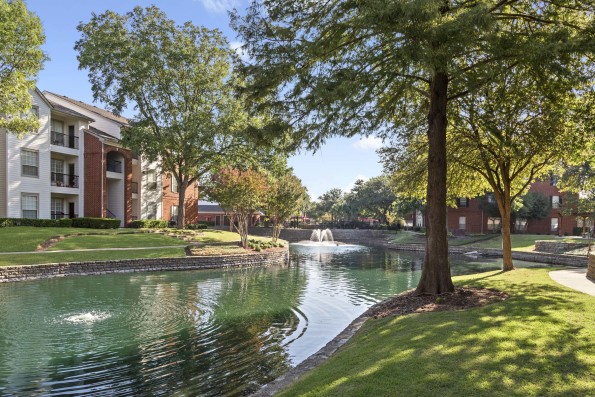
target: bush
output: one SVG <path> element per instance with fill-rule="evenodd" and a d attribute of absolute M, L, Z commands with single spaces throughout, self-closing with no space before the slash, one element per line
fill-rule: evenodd
<path fill-rule="evenodd" d="M 61 227 L 72 227 L 73 221 L 71 218 L 61 218 L 63 219 L 58 219 L 58 226 Z"/>
<path fill-rule="evenodd" d="M 82 218 L 72 218 L 72 227 L 81 228 L 109 229 L 115 229 L 120 227 L 121 222 L 119 219 L 105 218 L 80 217 Z"/>
<path fill-rule="evenodd" d="M 186 225 L 186 228 L 192 230 L 198 230 L 207 229 L 208 227 L 209 226 L 205 223 L 198 223 L 194 224 L 190 224 Z"/>
<path fill-rule="evenodd" d="M 59 227 L 63 226 L 61 223 L 62 219 L 38 219 L 16 218 L 0 218 L 0 227 L 28 226 L 37 227 Z M 64 219 L 64 221 L 70 221 L 70 219 Z M 70 226 L 69 224 L 65 226 Z"/>
<path fill-rule="evenodd" d="M 215 222 L 213 221 L 202 221 L 198 224 L 203 224 L 207 226 L 207 227 L 211 227 L 215 226 Z"/>
<path fill-rule="evenodd" d="M 168 226 L 168 222 L 164 220 L 136 220 L 131 222 L 128 226 L 132 228 L 167 228 Z"/>
<path fill-rule="evenodd" d="M 581 227 L 573 227 L 573 235 L 576 236 L 582 236 L 583 232 L 583 228 Z M 588 234 L 589 229 L 590 228 L 585 228 L 585 230 Z"/>

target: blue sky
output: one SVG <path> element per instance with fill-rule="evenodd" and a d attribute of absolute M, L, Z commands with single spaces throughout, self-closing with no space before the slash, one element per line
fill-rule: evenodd
<path fill-rule="evenodd" d="M 79 70 L 73 43 L 80 37 L 76 27 L 80 21 L 87 22 L 93 13 L 101 13 L 107 9 L 121 13 L 131 10 L 135 5 L 146 6 L 154 4 L 160 8 L 172 19 L 179 23 L 191 20 L 194 24 L 219 29 L 225 34 L 233 47 L 239 44 L 235 32 L 229 28 L 229 20 L 226 10 L 235 7 L 241 10 L 247 5 L 247 0 L 171 0 L 167 1 L 89 0 L 27 0 L 28 8 L 40 17 L 46 34 L 46 43 L 43 50 L 51 57 L 38 77 L 38 86 L 42 91 L 47 90 L 87 102 L 92 103 L 92 95 L 86 72 Z M 382 144 L 377 138 L 332 138 L 317 153 L 305 152 L 290 158 L 289 164 L 308 189 L 313 199 L 332 188 L 349 189 L 357 178 L 367 179 L 380 174 L 382 170 L 375 150 Z M 132 112 L 124 115 L 131 116 Z"/>

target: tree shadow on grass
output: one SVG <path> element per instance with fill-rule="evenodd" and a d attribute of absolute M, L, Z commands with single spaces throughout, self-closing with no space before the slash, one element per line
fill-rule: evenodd
<path fill-rule="evenodd" d="M 593 396 L 595 388 L 595 299 L 559 286 L 550 281 L 546 271 L 518 271 L 512 274 L 497 274 L 465 281 L 465 284 L 499 289 L 511 294 L 507 301 L 469 310 L 421 314 L 369 321 L 356 337 L 335 356 L 296 386 L 281 395 L 363 396 Z"/>

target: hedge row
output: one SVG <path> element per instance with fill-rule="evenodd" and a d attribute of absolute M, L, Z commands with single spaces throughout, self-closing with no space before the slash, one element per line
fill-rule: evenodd
<path fill-rule="evenodd" d="M 117 229 L 120 225 L 120 219 L 102 218 L 80 217 L 82 218 L 44 219 L 7 218 L 0 218 L 0 227 L 26 226 L 39 227 L 68 227 L 83 228 L 106 229 Z"/>
<path fill-rule="evenodd" d="M 167 228 L 169 223 L 165 220 L 133 220 L 129 225 L 129 227 L 134 228 Z"/>

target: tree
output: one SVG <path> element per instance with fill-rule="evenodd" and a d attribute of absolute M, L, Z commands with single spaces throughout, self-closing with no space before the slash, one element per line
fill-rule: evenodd
<path fill-rule="evenodd" d="M 378 219 L 384 223 L 388 223 L 388 215 L 397 197 L 393 192 L 387 176 L 379 176 L 370 179 L 360 184 L 355 185 L 351 192 L 354 194 L 354 199 L 357 204 L 360 214 Z"/>
<path fill-rule="evenodd" d="M 284 174 L 274 179 L 269 185 L 265 206 L 265 212 L 271 221 L 273 226 L 272 235 L 273 242 L 276 242 L 279 236 L 282 224 L 303 207 L 303 203 L 307 196 L 307 190 L 302 184 L 301 180 L 287 170 Z"/>
<path fill-rule="evenodd" d="M 262 119 L 248 115 L 243 97 L 237 95 L 233 86 L 240 83 L 232 71 L 232 62 L 235 55 L 221 32 L 195 26 L 189 22 L 179 27 L 155 6 L 145 8 L 137 7 L 123 15 L 108 11 L 100 15 L 93 15 L 89 22 L 79 24 L 78 29 L 83 37 L 75 44 L 80 67 L 88 69 L 94 97 L 107 104 L 118 115 L 128 103 L 132 103 L 137 111 L 131 126 L 123 131 L 123 140 L 126 145 L 142 154 L 151 161 L 158 161 L 163 171 L 170 173 L 177 181 L 179 192 L 177 227 L 184 228 L 184 205 L 186 189 L 216 168 L 235 159 L 253 155 L 255 150 L 247 138 L 247 131 L 262 124 Z"/>
<path fill-rule="evenodd" d="M 256 169 L 241 170 L 228 167 L 223 168 L 212 174 L 210 180 L 204 187 L 208 199 L 219 203 L 222 208 L 231 213 L 237 222 L 236 228 L 239 233 L 242 247 L 246 249 L 248 245 L 248 231 L 249 221 L 256 210 L 265 205 L 267 192 L 269 188 L 266 175 Z"/>
<path fill-rule="evenodd" d="M 253 1 L 246 16 L 232 15 L 232 24 L 245 43 L 244 48 L 256 64 L 247 66 L 246 71 L 253 77 L 252 90 L 256 95 L 277 93 L 277 100 L 273 105 L 286 112 L 295 131 L 312 148 L 317 148 L 327 137 L 335 135 L 351 136 L 361 133 L 401 133 L 413 115 L 418 116 L 420 105 L 424 105 L 428 146 L 426 199 L 428 223 L 424 266 L 417 292 L 434 294 L 454 291 L 450 274 L 446 222 L 446 134 L 449 103 L 470 93 L 496 77 L 493 66 L 505 59 L 513 63 L 530 63 L 537 68 L 555 68 L 562 73 L 567 73 L 569 55 L 592 47 L 591 31 L 595 7 L 590 0 L 576 0 L 572 8 L 556 1 L 537 2 L 524 0 L 496 1 L 487 0 L 457 1 L 433 0 L 399 1 L 371 0 L 367 1 L 297 2 L 290 0 Z"/>
<path fill-rule="evenodd" d="M 18 135 L 38 130 L 40 127 L 38 118 L 30 111 L 32 107 L 32 100 L 30 92 L 35 89 L 37 75 L 42 68 L 47 56 L 40 48 L 45 42 L 45 37 L 40 20 L 35 14 L 27 10 L 25 2 L 18 0 L 0 0 L 0 115 L 0 127 Z"/>
<path fill-rule="evenodd" d="M 535 76 L 532 71 L 515 65 L 499 79 L 485 85 L 475 93 L 459 99 L 455 104 L 452 114 L 452 130 L 457 139 L 452 141 L 452 151 L 453 161 L 474 172 L 486 181 L 494 195 L 500 213 L 503 248 L 503 270 L 512 270 L 511 221 L 513 213 L 513 202 L 527 191 L 529 185 L 539 178 L 548 176 L 561 160 L 578 152 L 589 140 L 589 132 L 579 121 L 585 113 L 587 105 L 580 92 L 575 89 L 576 81 L 565 76 Z M 533 216 L 543 216 L 533 211 Z M 527 200 L 535 197 L 529 196 Z"/>
<path fill-rule="evenodd" d="M 530 191 L 520 198 L 522 204 L 521 204 L 520 208 L 515 209 L 513 204 L 513 217 L 516 219 L 521 219 L 529 221 L 534 220 L 541 220 L 546 218 L 550 215 L 551 206 L 547 197 L 543 193 Z"/>
<path fill-rule="evenodd" d="M 319 196 L 316 206 L 317 211 L 322 215 L 325 214 L 331 214 L 331 221 L 335 220 L 336 211 L 332 212 L 333 206 L 340 201 L 344 194 L 342 190 L 338 188 L 333 188 Z"/>

